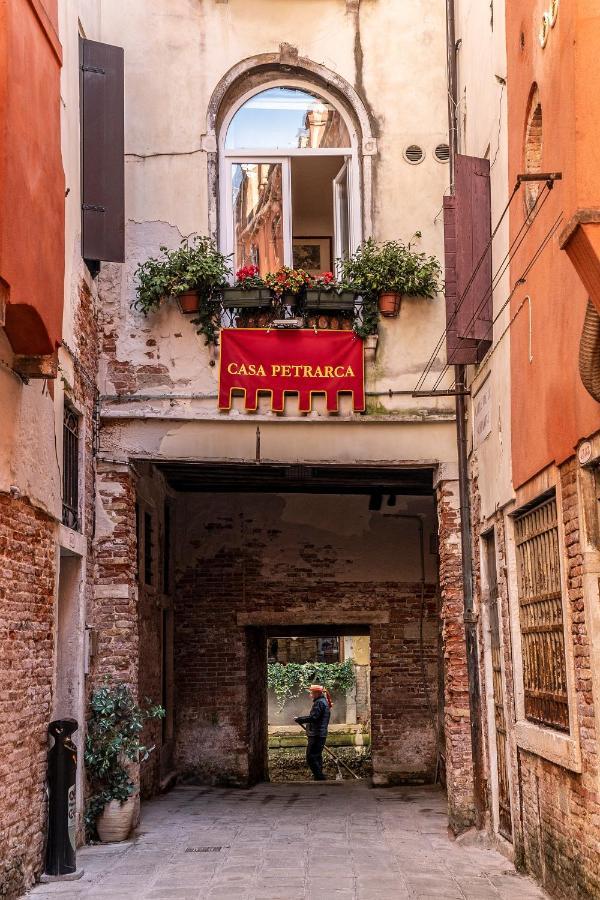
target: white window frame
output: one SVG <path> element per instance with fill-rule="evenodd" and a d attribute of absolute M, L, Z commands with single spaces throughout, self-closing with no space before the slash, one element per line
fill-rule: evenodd
<path fill-rule="evenodd" d="M 231 253 L 235 254 L 233 211 L 232 169 L 235 164 L 251 163 L 262 164 L 281 164 L 282 168 L 283 233 L 284 257 L 286 264 L 292 253 L 292 226 L 291 203 L 291 172 L 290 161 L 288 157 L 263 156 L 259 158 L 238 155 L 232 156 L 225 157 L 225 171 L 224 175 L 225 191 L 225 245 L 227 254 Z M 239 264 L 234 260 L 234 267 Z"/>
<path fill-rule="evenodd" d="M 293 214 L 291 191 L 291 158 L 298 156 L 337 156 L 345 158 L 349 166 L 348 192 L 349 196 L 349 230 L 350 252 L 354 251 L 362 240 L 362 227 L 358 141 L 356 130 L 346 111 L 328 91 L 307 81 L 296 79 L 275 79 L 252 89 L 242 95 L 226 114 L 221 125 L 218 148 L 219 156 L 219 244 L 222 252 L 229 254 L 234 252 L 231 177 L 231 164 L 238 162 L 285 162 L 282 172 L 284 215 L 286 207 L 288 211 L 284 231 L 284 259 L 286 265 L 293 266 L 292 229 Z M 228 130 L 233 118 L 249 99 L 274 87 L 288 87 L 315 94 L 330 103 L 339 113 L 347 128 L 350 139 L 350 147 L 322 148 L 272 148 L 226 149 L 225 143 Z"/>

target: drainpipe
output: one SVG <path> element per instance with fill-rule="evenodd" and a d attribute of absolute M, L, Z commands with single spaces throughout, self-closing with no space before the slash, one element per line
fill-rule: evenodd
<path fill-rule="evenodd" d="M 485 798 L 483 767 L 483 752 L 481 728 L 481 700 L 479 676 L 477 618 L 474 608 L 473 577 L 473 557 L 466 425 L 466 365 L 455 365 L 455 371 L 458 473 L 460 509 L 464 619 L 468 681 L 474 790 L 475 824 L 480 829 L 484 826 Z M 457 110 L 458 98 L 457 75 L 457 55 L 454 0 L 446 0 L 447 73 L 448 83 L 448 110 L 451 192 L 455 193 L 455 157 L 458 151 L 458 133 Z"/>

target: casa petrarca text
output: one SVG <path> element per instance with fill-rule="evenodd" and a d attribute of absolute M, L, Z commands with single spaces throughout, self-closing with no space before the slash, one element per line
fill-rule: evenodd
<path fill-rule="evenodd" d="M 274 378 L 281 377 L 285 378 L 298 377 L 324 379 L 354 377 L 354 369 L 348 365 L 336 365 L 280 364 L 273 363 L 266 366 L 262 364 L 251 364 L 231 362 L 227 366 L 228 375 L 240 375 L 252 377 L 264 377 L 268 375 Z"/>

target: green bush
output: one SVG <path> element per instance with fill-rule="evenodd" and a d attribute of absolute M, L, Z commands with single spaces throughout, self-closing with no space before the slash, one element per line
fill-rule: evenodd
<path fill-rule="evenodd" d="M 145 761 L 154 748 L 142 745 L 140 735 L 147 720 L 164 718 L 165 710 L 159 705 L 153 704 L 147 697 L 144 709 L 137 704 L 128 686 L 120 682 L 112 684 L 107 680 L 102 686 L 93 692 L 90 702 L 90 714 L 88 719 L 84 758 L 90 791 L 85 818 L 88 837 L 95 837 L 97 820 L 107 803 L 114 799 L 124 802 L 133 794 L 135 788 L 124 763 Z"/>
<path fill-rule="evenodd" d="M 411 243 L 405 244 L 401 241 L 387 241 L 378 244 L 371 238 L 361 244 L 352 256 L 340 261 L 342 280 L 351 284 L 364 296 L 377 296 L 383 292 L 392 292 L 433 298 L 437 292 L 441 290 L 441 266 L 436 257 L 414 251 Z M 417 232 L 414 237 L 420 239 L 421 233 Z"/>
<path fill-rule="evenodd" d="M 146 315 L 159 307 L 162 302 L 170 297 L 179 295 L 188 291 L 197 291 L 200 299 L 200 310 L 197 319 L 191 321 L 199 325 L 198 333 L 203 333 L 209 343 L 215 340 L 216 326 L 214 320 L 218 312 L 213 303 L 219 298 L 220 292 L 227 284 L 227 278 L 231 271 L 228 257 L 220 253 L 213 240 L 205 236 L 192 235 L 183 239 L 179 247 L 170 251 L 165 245 L 160 247 L 162 257 L 152 257 L 139 264 L 135 272 L 136 286 L 136 298 L 133 303 L 134 308 L 139 309 Z"/>
<path fill-rule="evenodd" d="M 307 690 L 312 683 L 319 683 L 331 691 L 336 690 L 347 694 L 355 684 L 355 673 L 352 658 L 342 663 L 307 662 L 303 664 L 293 663 L 268 663 L 268 688 L 273 691 L 277 699 L 279 710 L 282 711 L 288 701 L 297 697 Z"/>

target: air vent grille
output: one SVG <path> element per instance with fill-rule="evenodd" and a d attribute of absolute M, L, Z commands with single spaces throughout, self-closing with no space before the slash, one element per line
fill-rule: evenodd
<path fill-rule="evenodd" d="M 445 143 L 440 143 L 442 144 L 437 145 L 434 152 L 435 157 L 440 163 L 445 163 L 449 161 L 450 153 L 449 145 Z"/>
<path fill-rule="evenodd" d="M 404 152 L 404 156 L 407 162 L 413 164 L 417 164 L 423 161 L 425 154 L 423 149 L 419 146 L 415 144 L 412 144 L 407 147 Z"/>

